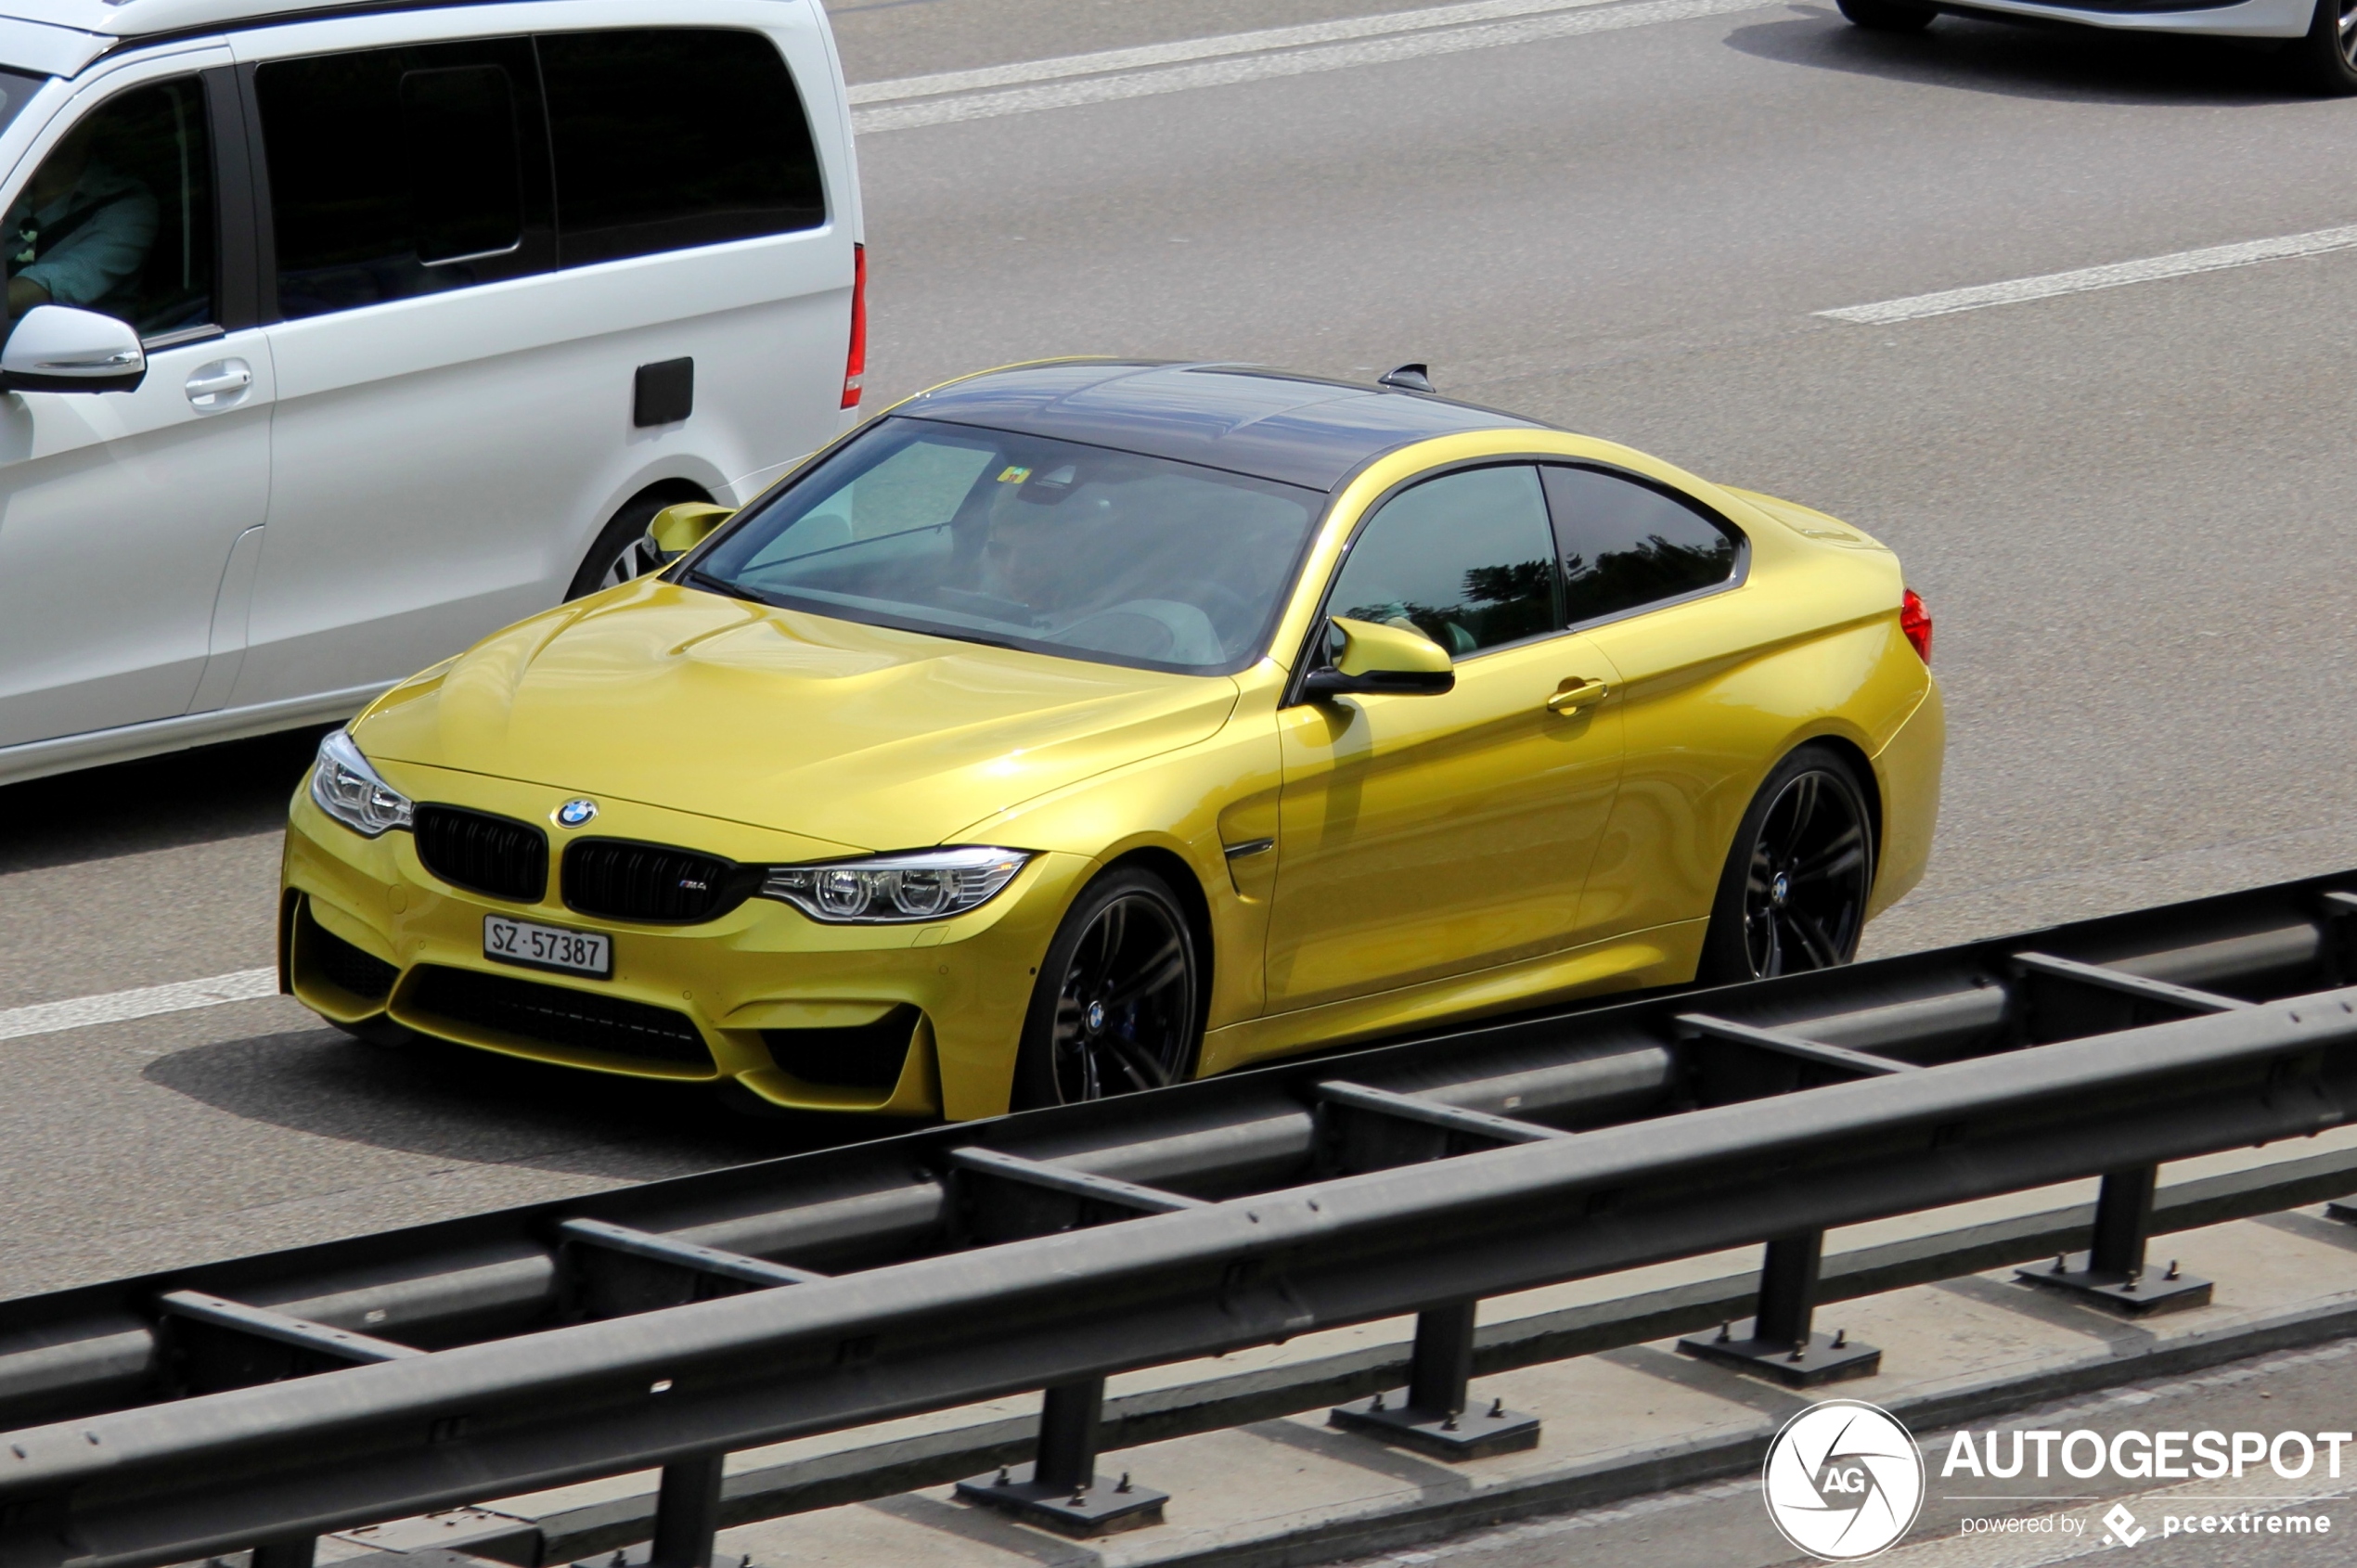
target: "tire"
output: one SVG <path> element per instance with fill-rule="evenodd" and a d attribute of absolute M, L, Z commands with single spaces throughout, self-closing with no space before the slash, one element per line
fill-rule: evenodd
<path fill-rule="evenodd" d="M 1742 820 L 1724 868 L 1707 929 L 1697 980 L 1715 984 L 1835 967 L 1854 959 L 1874 877 L 1873 825 L 1863 790 L 1849 764 L 1829 747 L 1805 744 L 1789 754 L 1769 775 Z"/>
<path fill-rule="evenodd" d="M 1890 32 L 1915 32 L 1927 28 L 1938 14 L 1933 6 L 1911 0 L 1836 0 L 1839 10 L 1848 20 L 1861 29 Z"/>
<path fill-rule="evenodd" d="M 2286 54 L 2305 85 L 2321 95 L 2337 96 L 2357 95 L 2357 0 L 2318 0 L 2308 34 L 2291 43 Z"/>
<path fill-rule="evenodd" d="M 622 508 L 601 531 L 569 585 L 564 597 L 568 602 L 659 570 L 667 560 L 646 533 L 655 516 L 667 507 L 702 496 L 658 494 L 638 497 Z"/>
<path fill-rule="evenodd" d="M 1185 1081 L 1192 1075 L 1202 1035 L 1204 968 L 1186 910 L 1163 879 L 1135 868 L 1113 869 L 1088 886 L 1068 912 L 1040 964 L 1017 1056 L 1012 1101 L 1017 1110 L 1083 1102 Z"/>

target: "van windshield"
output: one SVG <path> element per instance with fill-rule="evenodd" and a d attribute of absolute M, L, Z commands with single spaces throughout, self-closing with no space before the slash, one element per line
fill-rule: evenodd
<path fill-rule="evenodd" d="M 1108 662 L 1192 673 L 1231 673 L 1250 663 L 1265 647 L 1325 497 L 1316 491 L 1128 452 L 901 416 L 882 421 L 732 526 L 688 580 L 769 603 L 854 620 Z"/>

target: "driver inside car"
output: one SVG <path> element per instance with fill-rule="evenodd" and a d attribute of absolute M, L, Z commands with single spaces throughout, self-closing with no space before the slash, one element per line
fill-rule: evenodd
<path fill-rule="evenodd" d="M 8 317 L 13 320 L 39 305 L 50 303 L 117 313 L 109 305 L 115 295 L 140 276 L 158 230 L 158 202 L 143 183 L 112 168 L 96 150 L 97 120 L 79 125 L 45 161 L 0 224 L 0 238 L 6 244 Z"/>

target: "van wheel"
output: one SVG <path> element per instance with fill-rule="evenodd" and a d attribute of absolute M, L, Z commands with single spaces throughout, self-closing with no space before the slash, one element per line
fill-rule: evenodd
<path fill-rule="evenodd" d="M 1919 32 L 1928 27 L 1938 15 L 1934 6 L 1911 0 L 1836 0 L 1837 6 L 1845 18 L 1856 26 L 1866 30 L 1897 32 Z"/>
<path fill-rule="evenodd" d="M 1710 918 L 1697 979 L 1706 983 L 1723 983 L 1829 968 L 1851 962 L 1857 950 L 1874 873 L 1872 827 L 1862 790 L 1848 763 L 1829 748 L 1809 745 L 1796 749 L 1771 774 L 1743 818 L 1726 863 Z"/>
<path fill-rule="evenodd" d="M 659 495 L 638 497 L 622 508 L 603 529 L 573 577 L 564 596 L 568 602 L 658 571 L 668 562 L 647 533 L 655 517 L 666 507 L 702 496 Z"/>
<path fill-rule="evenodd" d="M 2328 96 L 2357 96 L 2357 0 L 2318 0 L 2308 35 L 2292 42 L 2288 51 L 2310 88 Z"/>
<path fill-rule="evenodd" d="M 1083 891 L 1056 933 L 1039 968 L 1018 1052 L 1012 1103 L 1019 1109 L 1083 1102 L 1186 1081 L 1192 1073 L 1200 1043 L 1202 971 L 1192 931 L 1176 896 L 1161 879 L 1140 869 L 1125 868 L 1107 873 Z"/>

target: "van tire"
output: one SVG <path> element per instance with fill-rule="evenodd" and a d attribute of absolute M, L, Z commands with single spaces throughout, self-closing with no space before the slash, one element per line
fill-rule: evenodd
<path fill-rule="evenodd" d="M 2357 96 L 2357 58 L 2351 58 L 2357 48 L 2357 0 L 2317 0 L 2310 30 L 2304 37 L 2290 41 L 2286 54 L 2306 86 L 2319 94 L 2330 96 Z"/>
<path fill-rule="evenodd" d="M 568 602 L 662 569 L 667 560 L 647 533 L 655 517 L 667 507 L 684 502 L 709 499 L 701 493 L 682 486 L 682 491 L 658 491 L 638 496 L 619 510 L 599 533 L 567 588 L 564 598 Z"/>
<path fill-rule="evenodd" d="M 1890 32 L 1911 32 L 1924 31 L 1938 14 L 1933 6 L 1911 0 L 1835 0 L 1843 16 L 1854 25 L 1865 30 Z"/>

